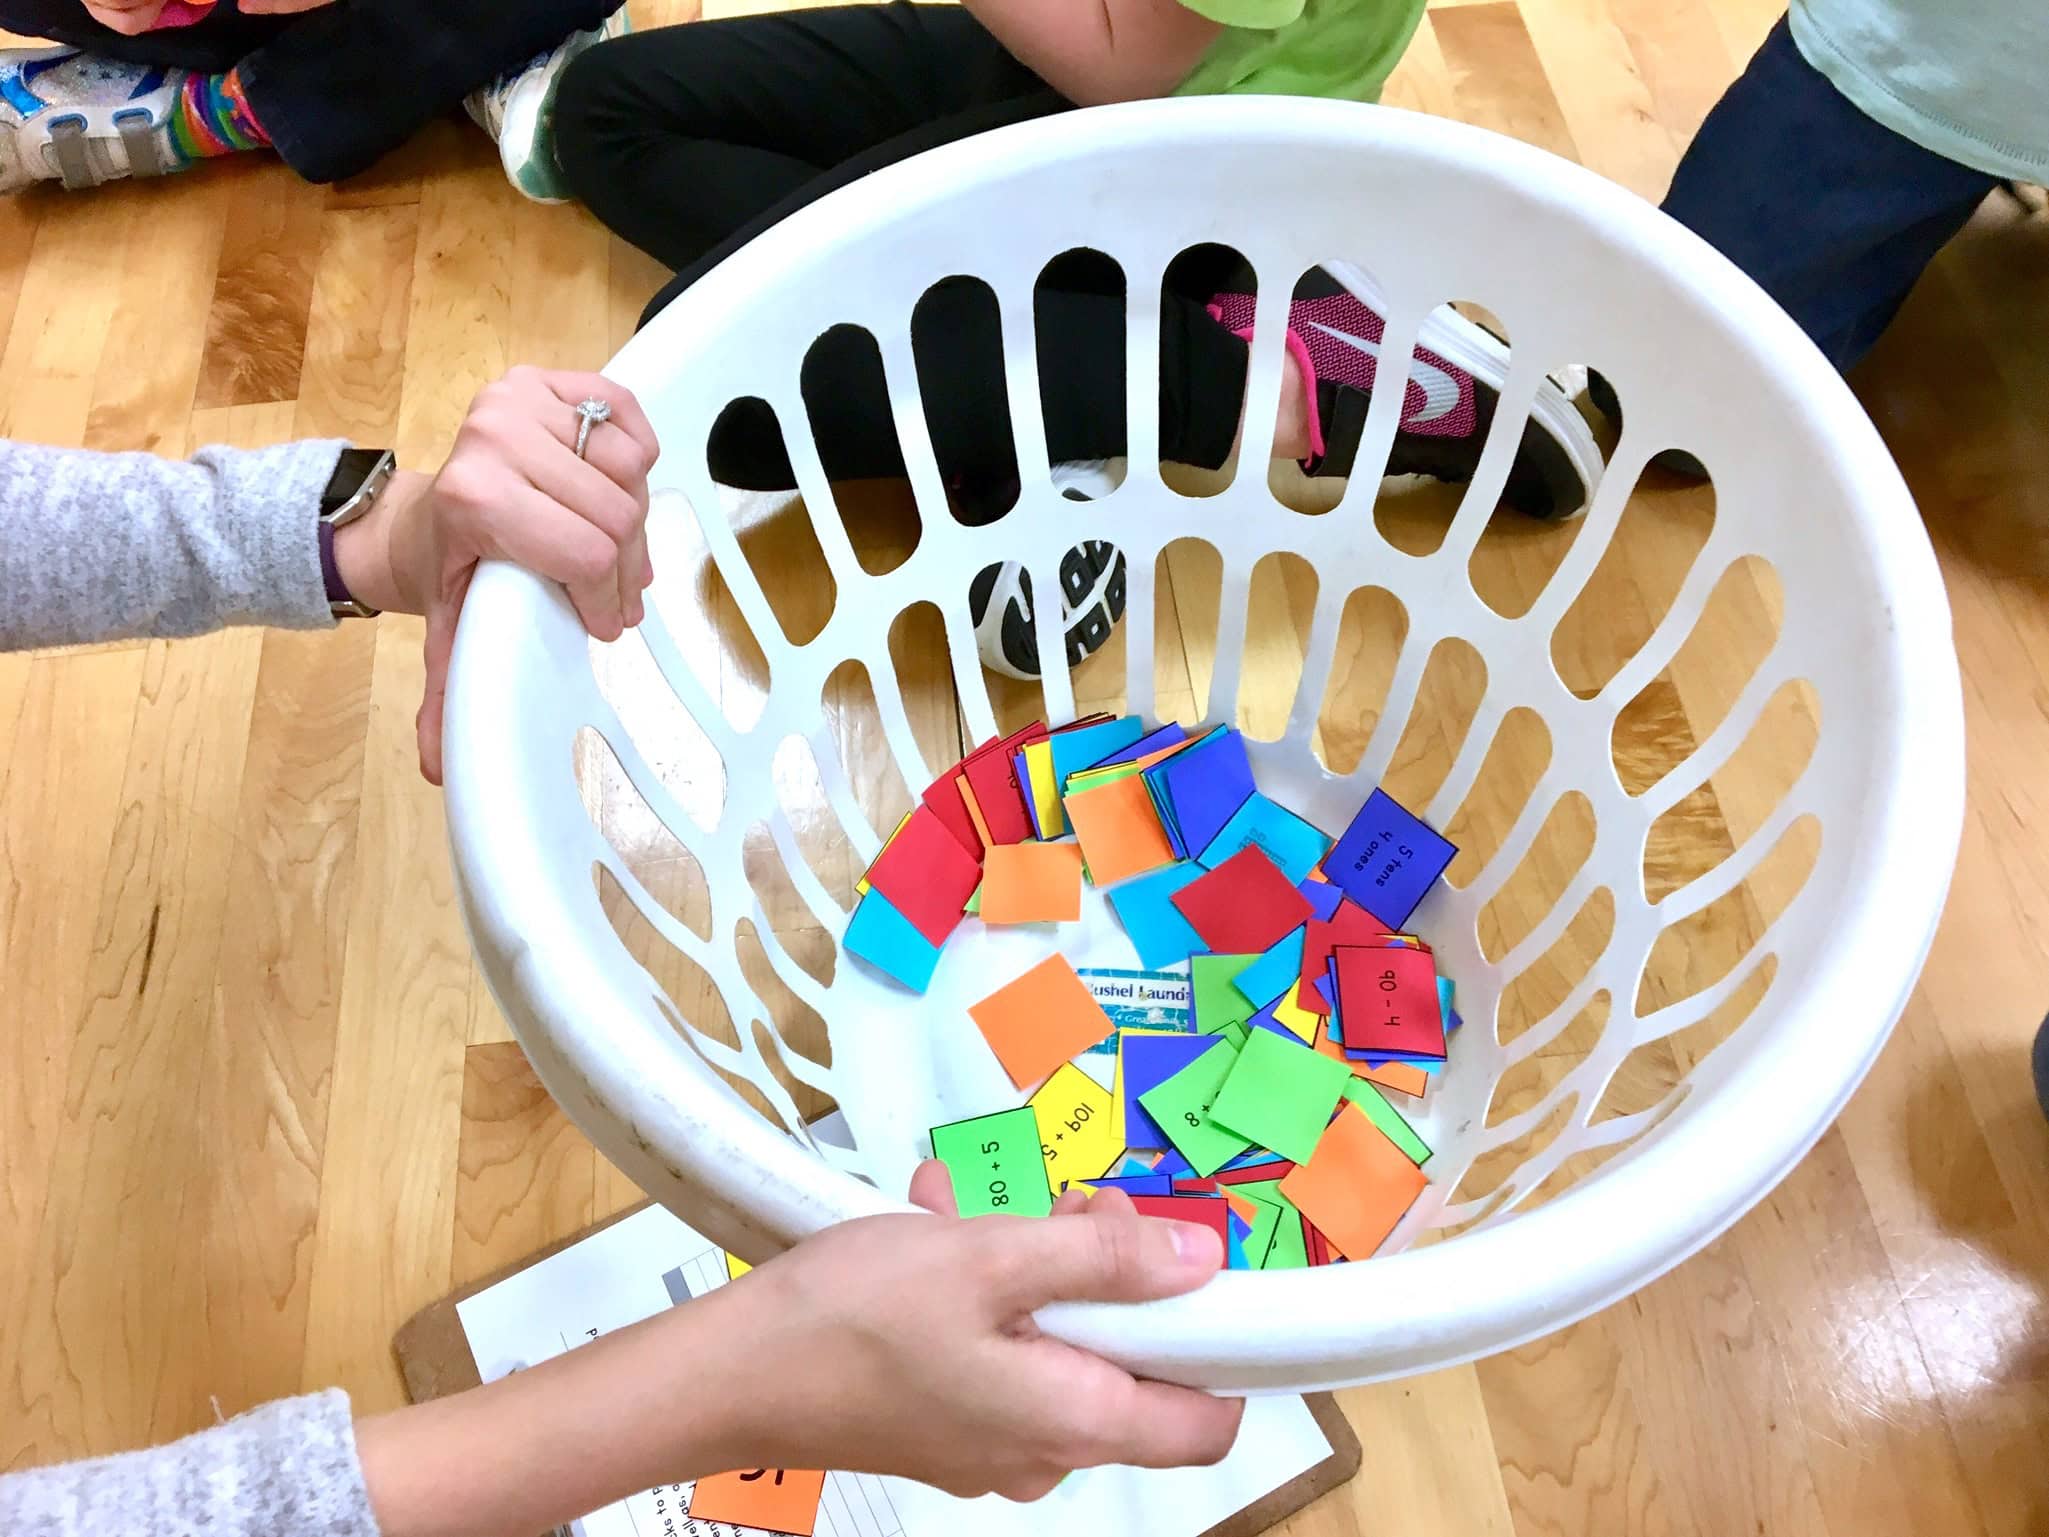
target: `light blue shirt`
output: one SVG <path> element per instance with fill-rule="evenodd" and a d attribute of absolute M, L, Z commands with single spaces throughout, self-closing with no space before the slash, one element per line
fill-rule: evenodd
<path fill-rule="evenodd" d="M 1864 112 L 1895 132 L 1940 155 L 2004 179 L 2037 182 L 2049 181 L 2049 0 L 1791 0 L 1791 33 L 1807 60 Z"/>

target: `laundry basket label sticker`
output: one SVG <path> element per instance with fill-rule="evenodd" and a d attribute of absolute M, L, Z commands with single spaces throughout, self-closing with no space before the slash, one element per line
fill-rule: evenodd
<path fill-rule="evenodd" d="M 1188 974 L 1164 971 L 1082 967 L 1076 972 L 1114 1027 L 1111 1032 L 1088 1048 L 1088 1055 L 1115 1055 L 1119 1030 L 1147 1030 L 1189 1033 L 1194 1031 L 1192 985 Z"/>
<path fill-rule="evenodd" d="M 1415 909 L 1458 852 L 1451 843 L 1381 790 L 1376 789 L 1322 863 L 1323 870 L 1354 900 L 1391 929 L 1403 929 Z"/>
<path fill-rule="evenodd" d="M 1110 1092 L 1070 1062 L 1054 1073 L 1028 1103 L 1036 1119 L 1041 1154 L 1049 1184 L 1057 1193 L 1076 1181 L 1101 1177 L 1120 1157 L 1124 1146 L 1113 1132 Z"/>
<path fill-rule="evenodd" d="M 1038 1121 L 1032 1107 L 1028 1106 L 932 1128 L 933 1155 L 948 1166 L 958 1210 L 963 1218 L 994 1213 L 1043 1217 L 1051 1212 L 1052 1198 L 1040 1149 Z"/>

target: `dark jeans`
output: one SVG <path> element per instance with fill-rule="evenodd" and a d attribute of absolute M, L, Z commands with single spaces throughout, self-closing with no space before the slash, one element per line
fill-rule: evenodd
<path fill-rule="evenodd" d="M 237 67 L 252 110 L 286 163 L 311 182 L 331 182 L 360 172 L 479 86 L 561 42 L 572 31 L 597 26 L 619 0 L 342 0 L 300 15 L 245 16 L 226 0 L 197 25 L 126 37 L 101 25 L 75 0 L 0 0 L 0 27 L 117 59 L 218 73 Z"/>
<path fill-rule="evenodd" d="M 1882 333 L 1929 262 L 1966 222 L 1997 180 L 1918 146 L 1867 116 L 1804 59 L 1783 17 L 1740 79 L 1721 98 L 1683 158 L 1664 204 L 1665 211 L 1707 239 L 1760 284 L 1792 315 L 1840 369 L 1856 363 Z"/>
<path fill-rule="evenodd" d="M 556 104 L 557 154 L 574 192 L 610 227 L 678 272 L 642 320 L 751 238 L 829 191 L 930 148 L 1072 106 L 1012 56 L 963 8 L 889 3 L 710 21 L 637 34 L 590 49 L 565 73 Z M 1055 462 L 1121 455 L 1126 435 L 1123 277 L 1108 259 L 1077 252 L 1058 260 L 1041 287 L 1036 323 L 1049 450 Z M 1015 474 L 997 309 L 979 284 L 956 280 L 938 284 L 919 307 L 912 329 L 928 423 L 943 472 L 964 485 L 999 488 Z M 1228 458 L 1241 410 L 1248 350 L 1203 309 L 1224 267 L 1201 258 L 1180 268 L 1163 319 L 1161 448 L 1168 459 L 1214 467 Z M 902 475 L 903 463 L 873 344 L 859 331 L 831 330 L 806 359 L 803 384 L 827 474 L 847 479 Z M 723 482 L 749 489 L 788 489 L 794 480 L 768 408 L 743 401 L 723 417 L 712 437 L 712 473 Z"/>

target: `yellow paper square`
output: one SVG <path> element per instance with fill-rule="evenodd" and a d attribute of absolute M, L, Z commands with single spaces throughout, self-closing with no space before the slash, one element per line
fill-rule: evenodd
<path fill-rule="evenodd" d="M 1314 1045 L 1318 1031 L 1324 1022 L 1322 1018 L 1301 1007 L 1299 1001 L 1300 979 L 1273 1007 L 1274 1019 L 1308 1045 Z"/>
<path fill-rule="evenodd" d="M 736 1280 L 750 1271 L 752 1267 L 731 1253 L 726 1253 L 725 1260 L 729 1280 Z"/>
<path fill-rule="evenodd" d="M 1071 1062 L 1058 1069 L 1029 1101 L 1038 1125 L 1049 1184 L 1057 1194 L 1066 1184 L 1103 1175 L 1118 1161 L 1124 1147 L 1112 1124 L 1110 1092 Z"/>
<path fill-rule="evenodd" d="M 1027 744 L 1023 751 L 1041 839 L 1052 840 L 1063 836 L 1067 829 L 1058 786 L 1055 782 L 1051 756 L 1052 745 L 1050 739 Z"/>

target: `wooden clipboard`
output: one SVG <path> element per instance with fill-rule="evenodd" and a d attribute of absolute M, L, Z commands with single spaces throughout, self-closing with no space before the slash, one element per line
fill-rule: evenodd
<path fill-rule="evenodd" d="M 456 1311 L 456 1304 L 642 1210 L 648 1203 L 643 1202 L 479 1281 L 420 1311 L 399 1330 L 392 1344 L 410 1399 L 416 1403 L 477 1387 L 481 1378 Z M 1350 1480 L 1361 1467 L 1362 1453 L 1358 1439 L 1331 1394 L 1308 1394 L 1305 1404 L 1333 1449 L 1329 1458 L 1208 1530 L 1202 1537 L 1256 1537 Z"/>

